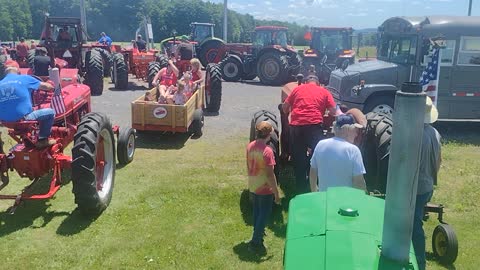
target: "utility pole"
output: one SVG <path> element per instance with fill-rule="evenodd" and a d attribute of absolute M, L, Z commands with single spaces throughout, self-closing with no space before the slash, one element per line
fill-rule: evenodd
<path fill-rule="evenodd" d="M 86 17 L 85 2 L 84 0 L 80 0 L 80 17 L 83 34 L 82 35 L 83 38 L 82 43 L 86 43 L 87 39 L 87 24 Z"/>
<path fill-rule="evenodd" d="M 224 0 L 224 14 L 223 31 L 223 38 L 226 43 L 227 41 L 227 21 L 228 23 L 227 17 L 228 9 L 227 0 Z"/>
<path fill-rule="evenodd" d="M 472 1 L 474 0 L 469 0 L 468 17 L 469 16 L 471 16 L 472 5 Z"/>

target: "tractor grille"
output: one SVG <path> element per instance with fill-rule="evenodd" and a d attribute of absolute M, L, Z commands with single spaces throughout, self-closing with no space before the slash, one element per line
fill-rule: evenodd
<path fill-rule="evenodd" d="M 339 99 L 340 95 L 342 78 L 337 76 L 333 73 L 332 73 L 329 80 L 328 89 L 332 94 L 335 99 Z"/>

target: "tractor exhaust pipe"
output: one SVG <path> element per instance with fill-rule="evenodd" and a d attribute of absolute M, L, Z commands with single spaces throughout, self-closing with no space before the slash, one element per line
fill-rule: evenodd
<path fill-rule="evenodd" d="M 393 124 L 391 150 L 388 171 L 387 186 L 384 219 L 381 258 L 404 265 L 409 264 L 409 254 L 410 250 L 413 226 L 413 221 L 416 199 L 421 146 L 422 142 L 426 96 L 422 91 L 421 85 L 416 82 L 407 82 L 402 85 L 402 89 L 396 93 L 395 104 L 395 110 L 393 114 Z"/>

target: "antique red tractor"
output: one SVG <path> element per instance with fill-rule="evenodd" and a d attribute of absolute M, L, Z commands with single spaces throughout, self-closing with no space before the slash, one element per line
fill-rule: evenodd
<path fill-rule="evenodd" d="M 135 149 L 135 132 L 132 128 L 121 129 L 117 126 L 112 126 L 108 117 L 104 114 L 91 112 L 90 89 L 87 85 L 79 84 L 71 84 L 61 89 L 65 109 L 64 113 L 57 113 L 50 137 L 55 141 L 55 145 L 42 149 L 38 149 L 34 146 L 38 139 L 39 125 L 37 121 L 2 122 L 0 125 L 6 127 L 9 135 L 16 143 L 9 152 L 5 152 L 3 146 L 5 142 L 0 139 L 0 171 L 1 181 L 0 190 L 9 184 L 9 172 L 16 171 L 21 178 L 28 178 L 33 182 L 24 188 L 19 195 L 0 195 L 0 199 L 10 199 L 15 201 L 9 211 L 13 213 L 22 201 L 47 199 L 52 198 L 66 180 L 62 177 L 62 172 L 67 169 L 71 169 L 74 197 L 79 209 L 86 214 L 99 214 L 108 206 L 112 197 L 116 166 L 115 157 L 116 153 L 120 164 L 125 165 L 133 160 Z M 54 93 L 48 92 L 42 92 L 38 90 L 32 96 L 34 110 L 50 107 Z M 35 194 L 34 189 L 37 184 L 45 181 L 48 173 L 52 173 L 48 192 L 41 194 Z M 53 69 L 51 77 L 55 85 L 59 85 L 58 69 Z M 73 142 L 72 157 L 63 152 L 68 145 Z M 114 134 L 117 134 L 117 153 L 115 145 Z"/>
<path fill-rule="evenodd" d="M 93 95 L 102 95 L 104 83 L 103 78 L 108 71 L 110 61 L 105 51 L 109 47 L 101 44 L 82 44 L 83 37 L 84 33 L 81 25 L 80 18 L 52 17 L 47 16 L 41 36 L 39 46 L 46 47 L 48 51 L 48 55 L 54 59 L 55 66 L 60 69 L 60 75 L 62 78 L 62 85 L 77 83 L 79 78 L 83 80 L 84 83 L 88 85 L 90 90 Z M 33 61 L 35 54 L 35 50 L 30 50 L 27 58 L 28 66 L 21 70 L 22 74 L 33 74 Z"/>

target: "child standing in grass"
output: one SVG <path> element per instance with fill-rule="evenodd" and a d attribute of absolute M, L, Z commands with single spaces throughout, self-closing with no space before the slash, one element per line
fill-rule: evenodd
<path fill-rule="evenodd" d="M 252 238 L 249 243 L 249 249 L 255 252 L 260 252 L 266 250 L 263 241 L 264 232 L 266 224 L 270 217 L 274 200 L 278 205 L 280 201 L 277 185 L 277 181 L 274 173 L 275 159 L 273 151 L 267 144 L 270 138 L 270 135 L 273 129 L 271 124 L 265 121 L 263 121 L 256 125 L 256 140 L 247 145 L 246 157 L 247 155 L 248 181 L 249 190 L 252 194 L 253 198 L 253 223 L 254 229 Z"/>

